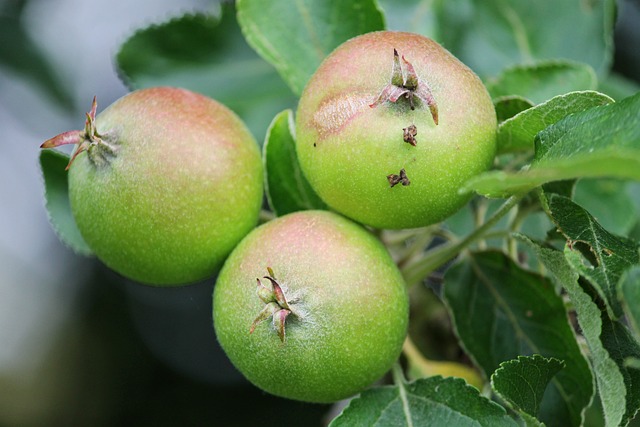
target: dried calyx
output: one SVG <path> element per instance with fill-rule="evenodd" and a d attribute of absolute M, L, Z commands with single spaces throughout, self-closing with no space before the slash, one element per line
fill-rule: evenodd
<path fill-rule="evenodd" d="M 408 99 L 411 109 L 415 110 L 414 97 L 419 99 L 428 106 L 435 124 L 438 125 L 438 108 L 429 85 L 418 77 L 412 64 L 402 56 L 405 67 L 404 70 L 400 62 L 400 56 L 395 48 L 391 80 L 389 84 L 385 86 L 375 101 L 369 106 L 373 108 L 384 102 L 389 101 L 393 103 L 397 102 L 401 97 Z"/>
<path fill-rule="evenodd" d="M 417 127 L 413 124 L 405 128 L 403 128 L 403 140 L 413 146 L 417 145 L 416 135 L 417 137 Z"/>
<path fill-rule="evenodd" d="M 265 306 L 254 320 L 250 328 L 249 333 L 253 333 L 258 324 L 272 317 L 272 323 L 282 343 L 285 343 L 285 322 L 289 315 L 292 314 L 292 309 L 285 295 L 281 286 L 276 279 L 272 269 L 267 266 L 268 275 L 262 277 L 269 281 L 263 283 L 258 277 L 256 292 L 258 296 L 265 304 Z"/>
<path fill-rule="evenodd" d="M 93 99 L 91 111 L 86 114 L 85 128 L 81 130 L 68 131 L 58 135 L 44 142 L 39 148 L 53 148 L 64 145 L 72 144 L 76 145 L 75 151 L 70 160 L 65 170 L 69 169 L 76 158 L 82 152 L 87 151 L 89 157 L 93 164 L 100 166 L 108 163 L 112 157 L 116 157 L 118 148 L 116 143 L 117 139 L 117 134 L 113 131 L 102 134 L 98 133 L 95 122 L 96 118 L 97 104 L 96 96 Z"/>
<path fill-rule="evenodd" d="M 394 187 L 396 185 L 400 183 L 404 186 L 406 186 L 410 185 L 410 181 L 407 176 L 404 168 L 402 168 L 399 173 L 400 174 L 391 174 L 387 175 L 387 179 L 390 185 L 390 187 Z"/>

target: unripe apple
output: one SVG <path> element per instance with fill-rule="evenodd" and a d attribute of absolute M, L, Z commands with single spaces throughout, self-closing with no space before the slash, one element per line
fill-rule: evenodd
<path fill-rule="evenodd" d="M 492 101 L 480 79 L 467 67 L 436 42 L 423 36 L 411 33 L 383 31 L 364 34 L 345 42 L 326 58 L 308 83 L 301 97 L 296 116 L 297 151 L 302 170 L 320 197 L 333 209 L 364 224 L 379 228 L 414 228 L 439 222 L 454 213 L 469 200 L 470 194 L 459 194 L 460 187 L 470 178 L 490 167 L 495 156 L 497 119 Z"/>
<path fill-rule="evenodd" d="M 293 399 L 314 402 L 331 402 L 346 398 L 360 392 L 382 376 L 398 358 L 406 333 L 408 321 L 408 299 L 403 278 L 383 245 L 369 232 L 350 220 L 328 211 L 303 211 L 277 218 L 255 229 L 236 247 L 225 263 L 214 288 L 213 305 L 214 326 L 218 340 L 233 364 L 255 385 L 272 394 Z"/>
<path fill-rule="evenodd" d="M 154 285 L 175 285 L 193 282 L 213 275 L 233 248 L 256 224 L 262 201 L 262 167 L 259 149 L 253 137 L 239 118 L 226 107 L 207 97 L 187 90 L 168 87 L 157 87 L 135 91 L 119 99 L 96 117 L 95 100 L 83 131 L 71 131 L 47 141 L 43 146 L 50 147 L 72 142 L 78 145 L 69 168 L 69 195 L 73 214 L 81 234 L 98 258 L 115 271 L 137 281 Z"/>

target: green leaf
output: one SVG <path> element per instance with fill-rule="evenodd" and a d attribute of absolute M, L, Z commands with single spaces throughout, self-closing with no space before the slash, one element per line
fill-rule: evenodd
<path fill-rule="evenodd" d="M 637 337 L 640 337 L 640 265 L 635 265 L 623 273 L 618 286 L 619 290 L 619 295 L 626 315 L 630 325 L 634 330 Z"/>
<path fill-rule="evenodd" d="M 501 363 L 499 368 L 491 376 L 492 389 L 505 401 L 521 415 L 529 426 L 538 426 L 542 424 L 534 417 L 537 417 L 545 390 L 551 380 L 565 365 L 563 361 L 553 358 L 545 358 L 539 355 L 520 356 L 516 359 Z"/>
<path fill-rule="evenodd" d="M 490 197 L 505 197 L 512 194 L 530 190 L 547 182 L 585 177 L 611 177 L 640 180 L 640 101 L 640 93 L 619 102 L 594 108 L 568 116 L 540 132 L 536 137 L 535 160 L 527 170 L 516 172 L 492 171 L 479 175 L 465 184 L 464 190 L 473 190 Z"/>
<path fill-rule="evenodd" d="M 225 3 L 220 12 L 220 17 L 200 14 L 186 15 L 137 31 L 121 46 L 116 58 L 121 77 L 130 88 L 135 89 L 165 85 L 186 88 L 206 95 L 226 105 L 241 117 L 258 140 L 262 140 L 266 130 L 273 116 L 284 109 L 295 105 L 296 100 L 274 69 L 257 55 L 246 43 L 236 21 L 233 6 Z"/>
<path fill-rule="evenodd" d="M 500 252 L 489 251 L 470 255 L 449 269 L 445 274 L 444 297 L 452 315 L 456 332 L 464 348 L 488 377 L 502 362 L 515 359 L 520 355 L 538 354 L 564 360 L 567 366 L 553 378 L 541 403 L 539 419 L 550 426 L 579 426 L 582 420 L 582 411 L 590 403 L 593 392 L 591 373 L 577 343 L 562 300 L 555 292 L 554 285 L 540 275 L 524 270 Z"/>
<path fill-rule="evenodd" d="M 618 365 L 610 356 L 601 339 L 603 321 L 600 309 L 592 299 L 581 287 L 578 282 L 578 275 L 569 264 L 561 251 L 543 248 L 527 239 L 522 239 L 534 248 L 553 281 L 560 287 L 565 289 L 576 312 L 577 320 L 589 350 L 589 355 L 603 409 L 606 426 L 616 426 L 620 424 L 626 411 L 626 404 L 625 381 Z"/>
<path fill-rule="evenodd" d="M 634 94 L 640 91 L 640 83 L 634 81 L 627 78 L 620 74 L 610 73 L 605 78 L 600 80 L 599 83 L 598 90 L 608 95 L 617 101 L 621 100 Z"/>
<path fill-rule="evenodd" d="M 56 150 L 47 150 L 40 151 L 40 164 L 45 186 L 45 193 L 46 207 L 50 222 L 60 240 L 75 252 L 81 255 L 88 256 L 93 255 L 92 251 L 82 237 L 72 214 L 68 193 L 67 171 L 65 169 L 69 161 L 69 156 Z"/>
<path fill-rule="evenodd" d="M 553 97 L 570 92 L 578 91 L 595 90 L 597 86 L 597 78 L 592 68 L 585 64 L 566 61 L 547 61 L 536 64 L 515 66 L 504 71 L 500 76 L 487 82 L 487 88 L 493 98 L 514 95 L 521 96 L 537 105 Z"/>
<path fill-rule="evenodd" d="M 309 0 L 300 0 L 293 2 L 289 0 L 238 0 L 237 5 L 239 22 L 247 41 L 259 54 L 276 68 L 295 94 L 300 95 L 307 82 L 325 57 L 346 40 L 364 33 L 384 29 L 384 17 L 374 0 L 325 0 L 321 1 Z"/>
<path fill-rule="evenodd" d="M 548 207 L 549 215 L 560 231 L 569 240 L 565 253 L 570 264 L 576 271 L 591 282 L 609 309 L 612 316 L 616 318 L 622 315 L 622 309 L 618 299 L 618 283 L 624 271 L 633 265 L 640 262 L 637 244 L 625 238 L 614 236 L 606 230 L 595 220 L 591 214 L 568 198 L 556 195 L 551 195 L 548 200 Z M 583 258 L 581 254 L 585 255 L 587 259 Z"/>
<path fill-rule="evenodd" d="M 358 427 L 362 426 L 379 427 L 393 426 L 398 427 L 407 426 L 434 427 L 447 425 L 452 426 L 484 426 L 489 427 L 518 426 L 507 414 L 503 408 L 480 395 L 478 390 L 458 378 L 444 378 L 437 376 L 422 379 L 397 386 L 376 387 L 365 391 L 358 397 L 354 398 L 339 416 L 331 422 L 330 427 Z"/>
<path fill-rule="evenodd" d="M 458 57 L 484 78 L 496 75 L 504 68 L 517 64 L 529 64 L 538 60 L 564 58 L 588 64 L 600 75 L 606 74 L 612 58 L 613 42 L 612 31 L 615 18 L 615 0 L 609 0 L 586 2 L 582 0 L 542 0 L 530 1 L 508 0 L 461 0 L 438 2 L 438 26 L 440 30 L 439 40 Z"/>
<path fill-rule="evenodd" d="M 619 235 L 627 235 L 631 230 L 640 216 L 639 211 L 636 207 L 628 190 L 630 182 L 612 179 L 582 179 L 576 184 L 574 192 L 573 200 L 588 211 L 604 228 L 613 233 Z"/>
<path fill-rule="evenodd" d="M 15 76 L 25 79 L 35 85 L 55 101 L 56 105 L 69 109 L 73 108 L 73 100 L 66 83 L 61 79 L 56 70 L 47 57 L 32 38 L 24 24 L 26 20 L 23 16 L 24 2 L 11 2 L 20 9 L 6 15 L 0 11 L 0 53 L 0 65 L 13 71 Z"/>
<path fill-rule="evenodd" d="M 633 96 L 616 103 L 590 109 L 567 117 L 555 125 L 543 130 L 536 142 L 536 161 L 540 163 L 567 159 L 577 156 L 591 155 L 595 152 L 609 148 L 624 148 L 634 150 L 640 149 L 640 115 L 637 114 L 640 109 L 640 92 Z"/>
<path fill-rule="evenodd" d="M 403 31 L 415 33 L 434 39 L 436 38 L 437 30 L 436 16 L 433 9 L 434 3 L 438 0 L 405 0 L 401 1 L 393 0 L 377 0 L 383 10 L 387 25 L 387 29 L 393 31 Z"/>
<path fill-rule="evenodd" d="M 617 321 L 613 321 L 604 313 L 602 314 L 603 326 L 603 330 L 601 338 L 604 345 L 611 357 L 617 364 L 624 379 L 626 394 L 626 409 L 620 425 L 626 425 L 630 420 L 634 418 L 640 408 L 640 369 L 627 361 L 640 358 L 640 345 L 625 325 Z"/>
<path fill-rule="evenodd" d="M 269 127 L 263 148 L 263 161 L 265 165 L 266 191 L 269 204 L 272 210 L 276 215 L 281 216 L 295 211 L 313 209 L 327 209 L 326 205 L 316 194 L 306 179 L 299 165 L 295 148 L 295 142 L 292 131 L 294 127 L 292 110 L 285 110 L 276 116 Z"/>
<path fill-rule="evenodd" d="M 497 115 L 498 123 L 501 123 L 517 114 L 534 106 L 534 104 L 529 100 L 523 97 L 516 95 L 508 95 L 510 96 L 505 96 L 494 99 L 494 105 Z"/>
<path fill-rule="evenodd" d="M 572 113 L 576 113 L 613 102 L 611 98 L 598 92 L 589 91 L 573 92 L 556 96 L 545 102 L 523 111 L 510 118 L 499 125 L 497 138 L 499 154 L 521 150 L 534 150 L 534 139 L 537 133 Z"/>

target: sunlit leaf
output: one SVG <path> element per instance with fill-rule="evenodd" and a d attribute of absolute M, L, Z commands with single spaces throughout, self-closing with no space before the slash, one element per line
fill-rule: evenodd
<path fill-rule="evenodd" d="M 537 133 L 572 113 L 576 113 L 613 102 L 608 96 L 592 91 L 583 92 L 572 92 L 554 97 L 549 100 L 519 113 L 500 124 L 498 131 L 498 151 L 502 153 L 521 150 L 534 150 L 534 139 Z"/>
<path fill-rule="evenodd" d="M 239 23 L 248 42 L 261 56 L 275 67 L 294 93 L 300 95 L 306 83 L 325 57 L 346 40 L 364 33 L 384 29 L 384 17 L 374 0 L 325 0 L 321 1 L 309 0 L 237 0 Z"/>
<path fill-rule="evenodd" d="M 640 93 L 619 102 L 594 108 L 568 116 L 538 133 L 535 142 L 535 160 L 528 169 L 518 172 L 492 171 L 480 175 L 470 180 L 465 186 L 465 190 L 474 190 L 489 197 L 505 197 L 511 194 L 530 190 L 548 182 L 586 177 L 611 177 L 636 180 L 640 180 L 640 101 Z"/>

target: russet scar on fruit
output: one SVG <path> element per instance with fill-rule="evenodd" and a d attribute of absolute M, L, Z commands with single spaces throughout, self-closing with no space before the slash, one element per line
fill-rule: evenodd
<path fill-rule="evenodd" d="M 415 110 L 414 100 L 415 96 L 429 107 L 434 123 L 438 126 L 438 108 L 434 97 L 428 84 L 419 78 L 412 64 L 403 55 L 402 60 L 406 68 L 401 67 L 399 52 L 394 48 L 394 55 L 391 79 L 389 84 L 385 86 L 375 101 L 369 107 L 374 108 L 380 104 L 387 101 L 395 103 L 402 97 L 408 99 L 411 110 Z"/>
<path fill-rule="evenodd" d="M 338 132 L 355 117 L 366 109 L 368 102 L 365 97 L 358 93 L 347 93 L 332 97 L 322 103 L 313 116 L 313 122 L 321 138 L 329 134 Z"/>
<path fill-rule="evenodd" d="M 252 334 L 258 324 L 272 317 L 272 323 L 282 343 L 285 343 L 285 324 L 287 318 L 292 312 L 288 302 L 280 285 L 274 276 L 273 271 L 269 266 L 267 269 L 269 274 L 262 277 L 270 282 L 263 284 L 259 278 L 257 278 L 257 286 L 256 293 L 261 300 L 265 303 L 265 306 L 254 320 L 248 333 Z"/>

